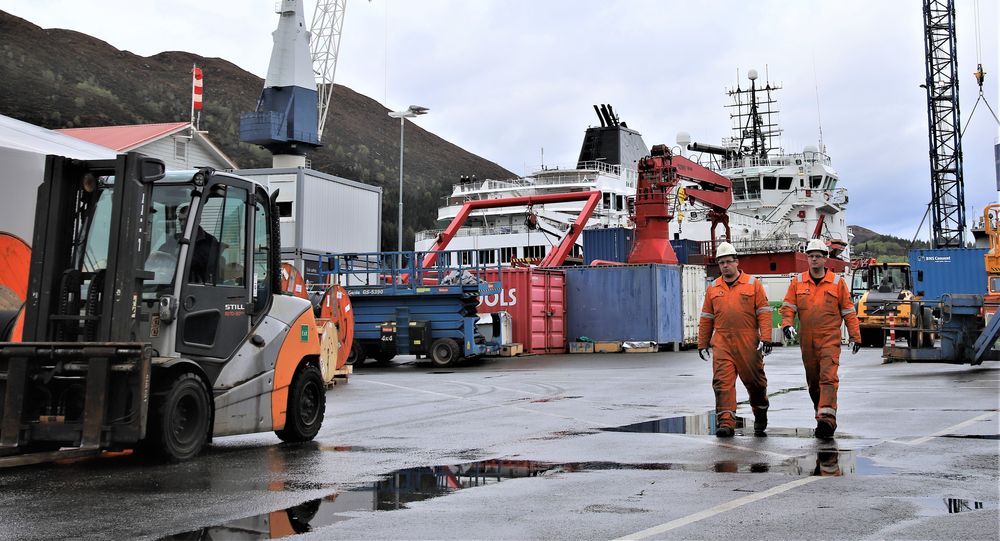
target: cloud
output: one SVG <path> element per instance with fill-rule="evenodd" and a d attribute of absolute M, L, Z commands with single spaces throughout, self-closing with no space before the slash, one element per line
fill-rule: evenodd
<path fill-rule="evenodd" d="M 848 222 L 907 237 L 916 229 L 930 197 L 926 97 L 919 86 L 925 78 L 921 5 L 913 2 L 846 0 L 839 2 L 810 1 L 546 0 L 469 0 L 350 0 L 347 7 L 336 80 L 397 110 L 413 103 L 430 107 L 431 113 L 416 120 L 419 125 L 464 148 L 524 175 L 539 166 L 543 146 L 547 165 L 573 165 L 585 127 L 598 123 L 591 105 L 610 102 L 629 126 L 641 131 L 647 144 L 674 143 L 677 131 L 688 131 L 696 141 L 716 143 L 731 133 L 725 89 L 746 84 L 746 71 L 753 67 L 784 87 L 777 95 L 787 151 L 817 142 L 821 117 L 824 141 L 851 199 Z M 77 29 L 143 56 L 172 49 L 225 58 L 258 75 L 265 75 L 276 19 L 273 0 L 158 1 L 90 0 L 21 0 L 6 9 L 41 26 Z M 963 140 L 967 206 L 978 214 L 985 203 L 996 200 L 993 153 L 998 127 L 980 103 Z M 979 93 L 972 75 L 978 61 L 974 0 L 956 0 L 962 118 L 965 123 Z M 981 56 L 987 75 L 984 95 L 997 110 L 997 3 L 980 1 Z M 313 1 L 305 0 L 308 16 Z"/>

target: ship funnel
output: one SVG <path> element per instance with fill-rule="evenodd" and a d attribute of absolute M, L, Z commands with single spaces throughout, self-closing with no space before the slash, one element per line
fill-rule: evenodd
<path fill-rule="evenodd" d="M 603 127 L 607 127 L 607 125 L 601 112 L 601 111 L 597 104 L 593 105 L 595 111 L 599 119 L 602 128 Z"/>

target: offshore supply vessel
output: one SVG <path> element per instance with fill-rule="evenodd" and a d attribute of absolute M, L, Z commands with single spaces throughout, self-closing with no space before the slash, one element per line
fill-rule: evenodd
<path fill-rule="evenodd" d="M 679 134 L 674 154 L 686 155 L 732 181 L 732 203 L 727 210 L 731 236 L 744 261 L 745 270 L 755 274 L 785 275 L 805 270 L 804 246 L 811 238 L 823 238 L 831 247 L 830 269 L 842 273 L 849 263 L 849 232 L 846 224 L 847 190 L 838 186 L 839 177 L 823 144 L 807 146 L 799 153 L 786 153 L 781 147 L 774 92 L 779 88 L 766 83 L 758 88 L 756 71 L 749 70 L 750 88 L 737 88 L 727 91 L 732 100 L 733 135 L 717 146 L 692 142 L 687 134 Z M 586 129 L 577 164 L 569 168 L 543 168 L 526 177 L 506 180 L 463 178 L 454 186 L 444 205 L 438 209 L 438 221 L 443 225 L 451 222 L 466 201 L 598 190 L 603 196 L 585 228 L 634 228 L 634 200 L 638 176 L 637 163 L 651 152 L 640 134 L 621 121 L 610 105 L 594 106 L 601 124 Z M 584 207 L 583 201 L 550 204 L 534 208 L 524 206 L 485 209 L 474 212 L 452 240 L 449 248 L 469 252 L 469 258 L 484 263 L 516 264 L 538 262 L 554 248 Z M 694 198 L 686 198 L 679 188 L 694 189 L 695 185 L 682 180 L 672 195 L 677 209 L 676 224 L 671 229 L 673 240 L 698 243 L 693 252 L 701 254 L 700 262 L 711 261 L 711 208 Z M 416 250 L 430 250 L 442 229 L 417 232 Z M 582 238 L 572 253 L 581 256 Z"/>

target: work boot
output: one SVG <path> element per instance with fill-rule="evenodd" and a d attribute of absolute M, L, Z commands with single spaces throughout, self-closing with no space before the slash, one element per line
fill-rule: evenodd
<path fill-rule="evenodd" d="M 829 439 L 833 437 L 835 431 L 835 427 L 830 422 L 823 419 L 818 419 L 815 431 L 815 437 L 821 439 Z"/>
<path fill-rule="evenodd" d="M 716 436 L 720 438 L 729 438 L 734 436 L 735 432 L 733 427 L 726 426 L 722 426 L 717 428 L 716 432 Z"/>
<path fill-rule="evenodd" d="M 767 410 L 754 410 L 754 423 L 753 427 L 755 436 L 766 436 L 765 431 L 768 425 Z"/>

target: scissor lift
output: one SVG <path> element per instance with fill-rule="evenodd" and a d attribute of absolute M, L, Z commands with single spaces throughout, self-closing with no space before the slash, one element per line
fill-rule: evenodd
<path fill-rule="evenodd" d="M 321 256 L 319 262 L 321 280 L 325 283 L 338 283 L 347 290 L 352 300 L 355 313 L 354 342 L 351 363 L 360 363 L 370 356 L 383 363 L 396 356 L 410 354 L 427 356 L 437 366 L 448 366 L 462 359 L 498 353 L 500 344 L 488 343 L 476 329 L 478 304 L 481 296 L 501 293 L 500 264 L 462 264 L 460 251 L 435 252 L 436 262 L 425 268 L 420 264 L 430 252 L 405 252 L 332 253 Z M 498 272 L 496 281 L 487 281 L 480 278 L 493 268 Z"/>

